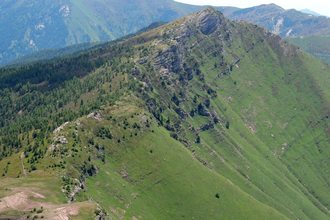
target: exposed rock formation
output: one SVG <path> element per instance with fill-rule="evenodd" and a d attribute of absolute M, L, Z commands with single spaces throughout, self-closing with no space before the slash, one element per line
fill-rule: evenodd
<path fill-rule="evenodd" d="M 137 68 L 133 69 L 129 72 L 129 73 L 133 75 L 140 75 L 141 74 L 139 69 Z"/>
<path fill-rule="evenodd" d="M 211 114 L 205 107 L 204 105 L 199 105 L 198 108 L 198 114 L 202 116 L 210 116 Z"/>
<path fill-rule="evenodd" d="M 169 74 L 167 73 L 172 72 L 176 73 L 180 70 L 183 65 L 183 52 L 179 46 L 175 45 L 162 51 L 156 58 L 154 62 L 155 69 L 160 71 L 160 72 L 164 74 Z"/>
<path fill-rule="evenodd" d="M 149 56 L 141 58 L 138 62 L 139 64 L 143 64 L 147 62 L 150 57 L 151 56 Z"/>
<path fill-rule="evenodd" d="M 218 23 L 219 25 L 222 21 L 221 19 L 213 9 L 209 8 L 205 9 L 207 10 L 202 10 L 198 15 L 197 22 L 197 26 L 198 28 L 203 34 L 208 35 L 212 34 L 218 27 Z"/>
<path fill-rule="evenodd" d="M 186 119 L 188 115 L 184 110 L 179 107 L 177 108 L 175 108 L 175 112 L 183 119 Z"/>
<path fill-rule="evenodd" d="M 205 131 L 210 129 L 213 128 L 214 128 L 214 123 L 212 122 L 210 123 L 205 125 L 200 128 L 199 130 Z"/>
<path fill-rule="evenodd" d="M 78 185 L 74 187 L 76 188 L 71 192 L 71 193 L 69 197 L 68 204 L 69 204 L 74 201 L 76 200 L 75 197 L 75 196 L 82 188 L 81 189 L 81 184 Z"/>

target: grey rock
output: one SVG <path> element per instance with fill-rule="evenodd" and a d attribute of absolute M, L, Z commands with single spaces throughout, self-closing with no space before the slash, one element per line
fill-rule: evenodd
<path fill-rule="evenodd" d="M 167 123 L 164 127 L 169 131 L 175 132 L 175 128 L 172 126 L 168 124 Z"/>
<path fill-rule="evenodd" d="M 150 56 L 145 57 L 141 58 L 138 62 L 139 64 L 143 64 L 147 62 L 149 60 Z"/>
<path fill-rule="evenodd" d="M 212 9 L 208 8 L 199 13 L 198 15 L 197 22 L 197 26 L 200 31 L 205 35 L 209 35 L 216 31 L 218 27 L 218 23 L 219 25 L 222 21 L 221 19 Z"/>
<path fill-rule="evenodd" d="M 211 115 L 209 111 L 206 109 L 204 105 L 202 105 L 202 106 L 198 108 L 198 114 L 202 116 L 210 116 Z"/>
<path fill-rule="evenodd" d="M 183 119 L 186 119 L 188 115 L 183 109 L 179 108 L 175 108 L 175 112 Z"/>
<path fill-rule="evenodd" d="M 163 50 L 156 58 L 154 62 L 154 66 L 156 70 L 159 70 L 164 73 L 175 72 L 173 73 L 178 73 L 181 68 L 182 68 L 183 62 L 183 53 L 182 49 L 179 46 L 175 45 L 171 47 Z"/>
<path fill-rule="evenodd" d="M 188 69 L 185 69 L 187 75 L 187 79 L 190 80 L 192 80 L 193 79 L 195 75 L 194 71 L 190 68 L 186 68 Z"/>
<path fill-rule="evenodd" d="M 129 72 L 129 73 L 133 75 L 140 75 L 141 73 L 139 69 L 137 68 L 133 69 Z"/>
<path fill-rule="evenodd" d="M 71 193 L 69 197 L 68 204 L 72 204 L 70 203 L 76 200 L 75 197 L 75 196 L 81 189 L 81 184 L 77 185 L 79 186 L 75 186 L 75 188 L 72 193 Z"/>
<path fill-rule="evenodd" d="M 205 125 L 200 128 L 199 130 L 205 131 L 210 129 L 214 128 L 214 123 L 212 122 L 210 123 Z"/>

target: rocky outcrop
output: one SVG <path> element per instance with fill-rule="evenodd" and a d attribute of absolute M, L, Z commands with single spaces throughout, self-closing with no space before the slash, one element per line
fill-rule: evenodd
<path fill-rule="evenodd" d="M 69 197 L 68 204 L 69 204 L 74 201 L 76 200 L 75 197 L 75 196 L 82 188 L 81 189 L 81 184 L 78 185 L 74 187 L 76 188 L 71 192 L 71 193 Z"/>
<path fill-rule="evenodd" d="M 212 122 L 210 123 L 205 125 L 200 128 L 199 130 L 205 131 L 210 129 L 214 128 L 214 123 Z"/>
<path fill-rule="evenodd" d="M 169 72 L 178 73 L 181 68 L 183 65 L 183 52 L 179 46 L 178 45 L 174 45 L 174 46 L 164 49 L 156 58 L 154 62 L 154 68 L 164 74 L 168 74 Z"/>
<path fill-rule="evenodd" d="M 69 143 L 67 139 L 65 137 L 61 136 L 58 137 L 53 139 L 55 139 L 55 141 L 62 143 L 60 144 L 65 144 Z"/>
<path fill-rule="evenodd" d="M 129 74 L 136 75 L 140 75 L 141 73 L 139 69 L 137 68 L 133 69 L 129 72 Z"/>
<path fill-rule="evenodd" d="M 186 70 L 185 68 L 185 74 L 187 75 L 187 79 L 190 80 L 192 80 L 194 78 L 195 74 L 195 73 L 191 68 L 187 68 Z"/>
<path fill-rule="evenodd" d="M 103 209 L 101 207 L 98 202 L 97 204 L 97 208 L 96 210 L 98 211 L 94 212 L 96 215 L 95 220 L 108 219 L 113 219 L 111 218 L 110 218 L 108 213 Z"/>
<path fill-rule="evenodd" d="M 208 35 L 212 34 L 216 29 L 217 31 L 218 26 L 222 21 L 222 20 L 213 9 L 209 8 L 208 8 L 204 10 L 203 10 L 198 14 L 197 23 L 197 27 L 203 34 Z"/>
<path fill-rule="evenodd" d="M 255 46 L 254 43 L 247 51 L 246 49 L 246 53 L 247 53 L 252 50 Z"/>
<path fill-rule="evenodd" d="M 139 64 L 142 64 L 147 63 L 148 59 L 149 61 L 150 56 L 146 56 L 148 57 L 144 57 L 139 60 L 138 61 Z"/>
<path fill-rule="evenodd" d="M 53 133 L 56 134 L 60 132 L 60 131 L 65 129 L 63 128 L 71 123 L 69 122 L 65 122 L 64 124 L 54 130 Z"/>
<path fill-rule="evenodd" d="M 198 114 L 202 116 L 211 116 L 211 114 L 205 107 L 205 106 L 200 104 L 198 107 Z"/>
<path fill-rule="evenodd" d="M 164 127 L 169 131 L 175 132 L 175 128 L 171 125 L 170 124 L 166 124 Z"/>
<path fill-rule="evenodd" d="M 220 123 L 221 123 L 221 119 L 215 117 L 213 120 L 215 124 Z"/>
<path fill-rule="evenodd" d="M 175 112 L 183 119 L 186 119 L 188 115 L 183 109 L 179 108 L 175 108 Z"/>

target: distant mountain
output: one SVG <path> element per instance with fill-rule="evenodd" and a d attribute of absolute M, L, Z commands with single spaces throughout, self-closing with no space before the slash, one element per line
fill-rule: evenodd
<path fill-rule="evenodd" d="M 330 29 L 330 18 L 326 18 L 325 16 L 313 16 L 310 10 L 297 11 L 293 9 L 289 10 L 286 10 L 274 4 L 270 4 L 266 5 L 262 5 L 243 9 L 237 9 L 230 11 L 227 8 L 223 13 L 229 18 L 235 20 L 245 20 L 268 29 L 274 33 L 286 38 L 291 42 L 320 59 L 330 63 L 329 43 Z"/>
<path fill-rule="evenodd" d="M 318 13 L 308 9 L 304 9 L 299 11 L 301 12 L 312 15 L 316 16 L 325 16 L 323 15 L 322 15 Z M 326 16 L 325 17 L 329 18 L 330 17 Z"/>
<path fill-rule="evenodd" d="M 45 56 L 51 57 L 55 52 L 51 49 L 64 47 L 79 43 L 90 42 L 90 45 L 100 41 L 115 39 L 133 33 L 155 21 L 161 21 L 169 22 L 202 9 L 202 6 L 195 6 L 176 2 L 172 0 L 139 0 L 135 1 L 129 0 L 61 0 L 55 1 L 47 0 L 43 1 L 39 0 L 4 0 L 0 2 L 0 31 L 1 35 L 0 54 L 0 65 L 4 64 L 28 54 L 42 50 L 47 49 L 50 54 Z M 233 20 L 246 20 L 266 28 L 283 37 L 308 36 L 311 35 L 330 35 L 330 19 L 323 17 L 316 17 L 294 10 L 286 10 L 274 4 L 262 5 L 250 8 L 242 9 L 234 7 L 215 7 L 222 11 L 224 15 Z M 35 60 L 40 59 L 39 55 Z M 31 56 L 27 57 L 30 61 Z M 23 62 L 27 61 L 24 57 Z"/>
<path fill-rule="evenodd" d="M 49 49 L 45 49 L 28 54 L 21 57 L 13 60 L 2 65 L 0 65 L 0 68 L 6 67 L 10 67 L 26 65 L 31 64 L 38 62 L 48 62 L 57 61 L 65 57 L 77 55 L 77 54 L 100 47 L 105 47 L 110 44 L 116 43 L 144 32 L 158 27 L 166 23 L 162 21 L 153 22 L 153 23 L 134 34 L 129 34 L 114 40 L 107 40 L 91 42 L 86 42 L 72 45 L 60 48 Z"/>
<path fill-rule="evenodd" d="M 155 21 L 171 21 L 202 9 L 202 6 L 194 6 L 180 3 L 170 0 L 139 0 L 135 1 L 129 0 L 60 0 L 56 1 L 50 0 L 2 0 L 0 3 L 0 31 L 1 35 L 0 54 L 0 65 L 12 60 L 39 50 L 50 48 L 58 48 L 78 43 L 114 39 L 128 34 L 133 33 Z"/>
<path fill-rule="evenodd" d="M 266 28 L 272 31 L 273 33 L 278 34 L 283 37 L 307 36 L 314 35 L 330 35 L 330 18 L 310 16 L 309 14 L 303 13 L 294 9 L 286 10 L 274 4 L 269 4 L 233 11 L 235 12 L 224 14 L 229 18 L 235 20 L 245 20 L 261 26 Z"/>

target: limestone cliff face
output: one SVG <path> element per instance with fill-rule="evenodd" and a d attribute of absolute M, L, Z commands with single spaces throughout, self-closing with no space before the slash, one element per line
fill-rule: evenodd
<path fill-rule="evenodd" d="M 218 25 L 222 23 L 222 20 L 220 16 L 219 15 L 219 11 L 217 12 L 209 8 L 206 9 L 201 11 L 198 15 L 196 21 L 197 19 L 197 26 L 198 28 L 203 34 L 208 35 L 212 34 L 218 27 Z"/>
<path fill-rule="evenodd" d="M 156 58 L 154 62 L 155 69 L 160 71 L 165 74 L 167 74 L 171 72 L 177 73 L 179 71 L 183 64 L 183 54 L 182 50 L 179 45 L 175 45 L 171 47 L 163 50 Z"/>
<path fill-rule="evenodd" d="M 223 14 L 219 11 L 210 7 L 203 10 L 196 14 L 187 17 L 187 21 L 178 28 L 166 33 L 167 34 L 172 36 L 175 40 L 171 40 L 176 44 L 162 50 L 159 54 L 154 55 L 153 64 L 156 70 L 160 72 L 167 80 L 172 74 L 176 74 L 180 72 L 184 72 L 186 80 L 191 80 L 195 76 L 195 72 L 193 68 L 187 67 L 184 63 L 184 54 L 189 56 L 189 51 L 194 48 L 197 42 L 192 44 L 188 42 L 189 37 L 198 29 L 202 34 L 206 35 L 210 35 L 224 26 L 229 20 L 225 18 Z M 159 43 L 164 45 L 166 40 L 165 39 Z"/>

